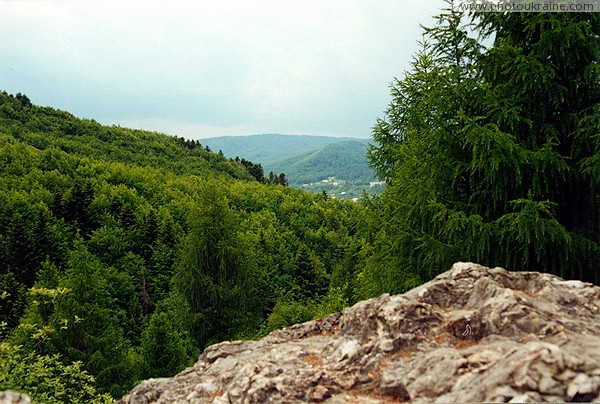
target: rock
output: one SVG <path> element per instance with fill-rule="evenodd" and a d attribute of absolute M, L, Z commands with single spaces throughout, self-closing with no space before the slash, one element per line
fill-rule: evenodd
<path fill-rule="evenodd" d="M 146 380 L 121 399 L 120 403 L 220 402 L 279 402 L 376 403 L 396 401 L 455 402 L 483 402 L 600 401 L 600 287 L 577 281 L 566 281 L 553 275 L 531 272 L 509 272 L 500 268 L 492 269 L 469 263 L 458 263 L 431 281 L 402 295 L 392 296 L 387 295 L 361 302 L 339 313 L 274 332 L 259 341 L 224 342 L 207 348 L 195 365 L 172 378 Z"/>
<path fill-rule="evenodd" d="M 31 404 L 31 400 L 29 396 L 21 393 L 10 391 L 2 391 L 0 394 L 0 404 Z"/>

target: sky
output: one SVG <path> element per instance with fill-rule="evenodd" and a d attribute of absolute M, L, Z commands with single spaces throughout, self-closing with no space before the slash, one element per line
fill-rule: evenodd
<path fill-rule="evenodd" d="M 0 90 L 26 94 L 34 104 L 66 110 L 79 117 L 93 119 L 103 124 L 152 130 L 191 139 L 199 139 L 216 136 L 267 133 L 302 134 L 369 138 L 377 117 L 382 117 L 390 99 L 389 83 L 408 69 L 422 37 L 420 24 L 431 26 L 445 4 L 442 0 L 69 0 L 0 0 Z"/>

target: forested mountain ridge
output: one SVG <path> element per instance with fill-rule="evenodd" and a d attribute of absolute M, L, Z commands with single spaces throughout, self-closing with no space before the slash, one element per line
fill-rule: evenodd
<path fill-rule="evenodd" d="M 206 144 L 214 151 L 222 150 L 225 155 L 229 157 L 239 156 L 265 164 L 274 161 L 280 160 L 291 156 L 314 151 L 328 145 L 348 140 L 361 141 L 361 139 L 355 138 L 323 136 L 299 135 L 271 134 L 257 134 L 246 136 L 224 136 L 207 138 L 202 140 Z"/>
<path fill-rule="evenodd" d="M 227 174 L 235 178 L 246 179 L 252 178 L 243 167 L 217 154 L 203 148 L 199 142 L 165 135 L 160 133 L 116 127 L 103 126 L 93 120 L 79 119 L 67 112 L 48 107 L 40 107 L 33 105 L 25 95 L 18 94 L 14 97 L 3 92 L 0 99 L 2 111 L 1 123 L 5 133 L 13 135 L 22 141 L 41 150 L 55 148 L 77 156 L 98 158 L 109 161 L 129 162 L 139 166 L 167 168 L 176 173 L 201 174 L 209 170 L 214 175 Z"/>
<path fill-rule="evenodd" d="M 346 180 L 354 184 L 368 185 L 374 178 L 374 172 L 369 166 L 366 158 L 367 148 L 367 141 L 346 140 L 330 144 L 311 152 L 307 152 L 280 160 L 264 163 L 265 171 L 285 172 L 290 185 L 299 185 L 321 181 L 329 176 Z"/>
<path fill-rule="evenodd" d="M 281 185 L 263 184 L 259 165 L 210 152 L 196 142 L 154 133 L 100 125 L 94 121 L 79 119 L 66 112 L 35 106 L 25 95 L 0 95 L 0 389 L 25 390 L 39 402 L 104 401 L 106 392 L 117 398 L 143 378 L 171 375 L 191 363 L 202 347 L 227 338 L 248 338 L 340 308 L 355 300 L 353 277 L 362 241 L 359 235 L 364 208 L 357 204 L 331 200 Z"/>
<path fill-rule="evenodd" d="M 250 159 L 261 164 L 265 173 L 273 172 L 275 174 L 284 172 L 289 185 L 316 193 L 326 191 L 330 196 L 342 199 L 360 198 L 364 192 L 371 194 L 381 191 L 381 188 L 371 188 L 370 183 L 375 179 L 375 172 L 369 165 L 367 157 L 368 143 L 367 139 L 290 135 L 272 135 L 232 136 L 209 138 L 202 140 L 214 150 L 221 150 L 228 157 L 238 156 Z"/>

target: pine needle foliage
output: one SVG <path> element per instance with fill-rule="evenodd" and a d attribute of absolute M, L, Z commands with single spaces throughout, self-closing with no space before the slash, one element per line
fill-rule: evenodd
<path fill-rule="evenodd" d="M 392 100 L 383 118 L 376 123 L 369 152 L 371 164 L 388 187 L 374 209 L 381 218 L 380 227 L 369 261 L 393 263 L 393 270 L 376 274 L 377 268 L 363 270 L 365 295 L 386 291 L 399 291 L 406 289 L 394 279 L 409 279 L 413 276 L 426 280 L 445 270 L 455 261 L 474 261 L 490 266 L 502 266 L 514 270 L 538 270 L 599 283 L 600 237 L 599 157 L 600 107 L 599 43 L 600 19 L 596 14 L 554 13 L 494 13 L 466 16 L 450 7 L 439 16 L 434 28 L 425 28 L 422 49 L 414 58 L 411 70 L 391 84 Z"/>

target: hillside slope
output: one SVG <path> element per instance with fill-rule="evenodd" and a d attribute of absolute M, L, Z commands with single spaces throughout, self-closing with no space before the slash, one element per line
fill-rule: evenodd
<path fill-rule="evenodd" d="M 262 340 L 225 342 L 207 348 L 194 366 L 169 379 L 156 379 L 143 382 L 119 402 L 126 403 L 183 402 L 329 402 L 384 403 L 401 401 L 420 402 L 563 402 L 600 400 L 600 308 L 600 287 L 578 281 L 567 281 L 552 275 L 533 272 L 509 272 L 500 268 L 492 269 L 469 263 L 456 263 L 452 269 L 429 282 L 402 295 L 381 297 L 361 302 L 339 313 L 272 333 Z"/>
<path fill-rule="evenodd" d="M 213 150 L 220 150 L 229 157 L 249 158 L 262 165 L 266 177 L 271 171 L 275 176 L 283 172 L 291 186 L 315 193 L 326 191 L 329 196 L 341 199 L 360 198 L 364 193 L 371 194 L 382 192 L 383 187 L 369 187 L 370 182 L 374 180 L 374 172 L 369 166 L 367 156 L 368 140 L 362 139 L 310 136 L 279 135 L 236 136 L 204 139 L 201 141 Z"/>
<path fill-rule="evenodd" d="M 217 151 L 221 150 L 227 157 L 235 157 L 237 156 L 255 161 L 265 165 L 271 162 L 283 159 L 291 156 L 313 151 L 321 148 L 327 145 L 347 140 L 357 140 L 350 138 L 345 138 L 321 136 L 299 135 L 267 134 L 259 134 L 247 136 L 227 136 L 202 139 L 201 143 L 210 147 L 213 151 Z"/>
<path fill-rule="evenodd" d="M 104 126 L 93 120 L 78 118 L 67 112 L 48 107 L 41 107 L 31 104 L 29 100 L 18 94 L 16 98 L 6 93 L 0 93 L 0 129 L 3 133 L 13 136 L 20 141 L 32 146 L 39 150 L 57 149 L 76 156 L 100 159 L 104 161 L 125 162 L 139 166 L 166 169 L 178 174 L 213 175 L 224 175 L 241 179 L 248 179 L 252 178 L 241 164 L 204 149 L 196 142 L 153 132 L 123 128 L 115 126 Z"/>
<path fill-rule="evenodd" d="M 358 141 L 351 140 L 333 143 L 311 152 L 303 153 L 265 164 L 265 171 L 285 172 L 291 185 L 299 185 L 318 182 L 329 177 L 333 177 L 347 181 L 354 185 L 367 185 L 374 180 L 374 173 L 369 167 L 366 160 L 367 146 L 367 141 Z"/>
<path fill-rule="evenodd" d="M 0 93 L 0 388 L 27 392 L 35 402 L 106 402 L 107 394 L 118 399 L 143 378 L 171 376 L 190 364 L 207 345 L 233 338 L 250 338 L 339 309 L 357 299 L 354 284 L 358 252 L 362 247 L 361 223 L 365 210 L 360 204 L 331 200 L 282 185 L 261 183 L 254 166 L 207 150 L 196 142 L 155 133 L 101 125 L 92 120 L 79 119 L 66 112 L 34 105 L 25 96 Z"/>

